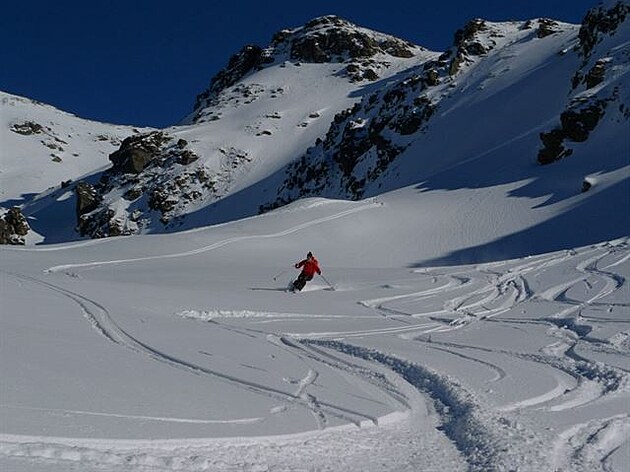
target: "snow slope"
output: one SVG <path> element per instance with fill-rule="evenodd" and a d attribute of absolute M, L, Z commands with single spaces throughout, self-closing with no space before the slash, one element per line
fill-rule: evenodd
<path fill-rule="evenodd" d="M 411 248 L 386 242 L 368 258 L 358 257 L 362 249 L 338 238 L 383 215 L 382 205 L 318 200 L 304 202 L 298 211 L 279 210 L 248 220 L 177 234 L 118 238 L 36 248 L 2 248 L 2 301 L 0 462 L 5 470 L 397 470 L 515 470 L 528 471 L 623 470 L 630 446 L 629 383 L 628 284 L 630 252 L 627 239 L 519 259 L 459 266 L 410 269 L 413 259 L 402 265 Z M 319 257 L 326 279 L 315 278 L 300 295 L 283 291 L 294 272 L 290 266 L 308 246 Z"/>
<path fill-rule="evenodd" d="M 117 148 L 123 138 L 146 129 L 102 123 L 82 119 L 48 105 L 0 91 L 0 175 L 2 179 L 2 186 L 0 190 L 0 203 L 3 207 L 26 202 L 35 195 L 57 186 L 63 181 L 79 178 L 84 175 L 109 166 L 107 156 Z M 34 127 L 28 126 L 30 122 Z"/>

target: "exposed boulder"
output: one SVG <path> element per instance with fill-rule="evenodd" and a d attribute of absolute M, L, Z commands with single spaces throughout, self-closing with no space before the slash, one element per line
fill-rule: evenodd
<path fill-rule="evenodd" d="M 566 137 L 561 129 L 555 129 L 549 132 L 544 132 L 540 134 L 540 138 L 543 144 L 543 148 L 538 152 L 538 162 L 544 165 L 566 157 L 572 154 L 572 150 L 564 148 L 563 142 Z"/>
<path fill-rule="evenodd" d="M 179 154 L 178 161 L 179 163 L 183 165 L 189 165 L 196 161 L 199 157 L 193 151 L 186 149 L 185 149 Z"/>
<path fill-rule="evenodd" d="M 584 79 L 587 89 L 593 88 L 603 82 L 605 77 L 606 71 L 606 67 L 607 61 L 600 58 L 596 63 L 588 72 Z"/>
<path fill-rule="evenodd" d="M 540 137 L 544 147 L 538 152 L 538 162 L 541 164 L 547 164 L 559 160 L 572 154 L 572 150 L 564 147 L 563 142 L 567 141 L 576 142 L 583 142 L 587 140 L 590 134 L 595 128 L 604 114 L 607 103 L 607 100 L 596 100 L 586 104 L 577 104 L 564 111 L 560 117 L 561 126 L 549 132 L 540 133 Z"/>
<path fill-rule="evenodd" d="M 118 172 L 138 174 L 144 170 L 151 161 L 158 157 L 162 146 L 171 139 L 163 132 L 156 131 L 148 134 L 131 136 L 125 139 L 121 144 L 120 148 L 109 156 L 109 160 L 112 162 L 114 170 Z"/>
<path fill-rule="evenodd" d="M 31 229 L 26 219 L 18 207 L 13 207 L 7 211 L 4 215 L 0 216 L 0 244 L 7 245 L 25 245 L 25 237 Z"/>
<path fill-rule="evenodd" d="M 23 135 L 27 135 L 40 134 L 44 132 L 43 126 L 37 123 L 30 121 L 25 121 L 27 122 L 13 124 L 10 129 L 14 132 Z"/>
<path fill-rule="evenodd" d="M 568 139 L 575 142 L 583 142 L 587 140 L 590 132 L 594 130 L 604 113 L 606 102 L 602 101 L 598 101 L 584 107 L 576 109 L 569 109 L 562 113 L 560 118 L 563 132 Z"/>
<path fill-rule="evenodd" d="M 556 21 L 546 18 L 542 18 L 538 21 L 539 25 L 537 32 L 537 37 L 541 39 L 551 35 L 559 32 L 558 24 Z"/>

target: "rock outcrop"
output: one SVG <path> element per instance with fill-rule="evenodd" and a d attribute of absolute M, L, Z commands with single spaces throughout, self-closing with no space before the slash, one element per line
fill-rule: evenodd
<path fill-rule="evenodd" d="M 613 38 L 617 30 L 626 19 L 630 10 L 630 5 L 620 0 L 610 8 L 600 6 L 589 11 L 583 20 L 578 36 L 579 42 L 575 49 L 582 59 L 582 65 L 573 76 L 570 86 L 572 95 L 565 109 L 559 116 L 560 124 L 551 130 L 540 134 L 542 146 L 538 153 L 538 163 L 546 165 L 572 155 L 573 151 L 570 144 L 585 142 L 596 128 L 606 113 L 607 109 L 616 108 L 621 111 L 622 119 L 629 120 L 624 111 L 624 104 L 620 102 L 619 107 L 611 107 L 610 104 L 620 101 L 620 92 L 618 88 L 606 86 L 607 73 L 627 61 L 627 54 L 618 48 L 599 47 L 602 43 Z"/>
<path fill-rule="evenodd" d="M 361 28 L 337 16 L 331 15 L 310 20 L 303 28 L 294 31 L 285 30 L 276 34 L 272 41 L 272 47 L 277 48 L 285 44 L 290 51 L 290 59 L 296 61 L 320 63 L 329 62 L 341 62 L 351 59 L 360 59 L 371 58 L 378 54 L 384 54 L 396 57 L 409 58 L 414 56 L 415 46 L 411 43 L 386 35 L 376 34 L 372 31 Z"/>
<path fill-rule="evenodd" d="M 111 236 L 135 234 L 151 221 L 153 211 L 158 212 L 160 221 L 164 224 L 168 224 L 176 207 L 200 199 L 203 193 L 200 188 L 212 188 L 213 183 L 202 170 L 193 166 L 199 156 L 189 148 L 189 143 L 183 139 L 176 140 L 162 130 L 128 137 L 122 142 L 120 148 L 109 156 L 113 166 L 103 173 L 99 181 L 92 185 L 82 182 L 78 183 L 75 188 L 76 197 L 77 229 L 81 235 L 97 238 Z M 123 194 L 122 200 L 116 196 Z"/>
<path fill-rule="evenodd" d="M 578 47 L 583 57 L 586 59 L 598 43 L 606 36 L 614 35 L 620 25 L 623 23 L 630 12 L 630 6 L 625 0 L 621 0 L 609 9 L 601 6 L 591 9 L 586 15 L 582 23 L 579 33 L 579 43 Z"/>
<path fill-rule="evenodd" d="M 25 237 L 31 229 L 26 219 L 18 207 L 13 207 L 7 211 L 4 215 L 0 216 L 0 244 L 7 245 L 25 245 Z"/>
<path fill-rule="evenodd" d="M 24 135 L 26 136 L 36 134 L 41 134 L 44 130 L 43 126 L 37 123 L 30 121 L 25 121 L 27 122 L 13 124 L 10 129 L 14 132 L 18 134 Z"/>
<path fill-rule="evenodd" d="M 439 57 L 409 71 L 403 78 L 367 96 L 352 108 L 336 115 L 324 139 L 320 139 L 297 161 L 288 167 L 285 180 L 278 192 L 275 200 L 260 206 L 259 210 L 263 212 L 286 204 L 299 198 L 326 193 L 345 198 L 358 199 L 364 197 L 366 187 L 384 174 L 399 155 L 422 134 L 437 108 L 437 104 L 431 97 L 431 89 L 441 84 L 447 86 L 458 74 L 495 48 L 501 35 L 498 29 L 484 20 L 477 19 L 470 22 L 455 34 L 454 46 Z"/>

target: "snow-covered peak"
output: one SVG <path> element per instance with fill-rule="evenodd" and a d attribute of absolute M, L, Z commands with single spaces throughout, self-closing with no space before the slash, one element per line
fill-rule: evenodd
<path fill-rule="evenodd" d="M 271 47 L 274 55 L 291 60 L 317 63 L 328 62 L 341 62 L 363 58 L 370 58 L 380 54 L 389 55 L 395 57 L 409 58 L 415 55 L 421 48 L 407 41 L 388 35 L 358 26 L 346 20 L 334 15 L 330 15 L 312 19 L 303 27 L 290 30 L 283 30 L 274 35 Z"/>
<path fill-rule="evenodd" d="M 347 63 L 347 76 L 353 81 L 369 80 L 374 81 L 380 77 L 379 70 L 389 59 L 410 59 L 427 50 L 405 40 L 358 26 L 342 18 L 331 15 L 316 18 L 297 28 L 282 30 L 273 35 L 270 45 L 265 48 L 255 45 L 246 45 L 236 54 L 230 58 L 228 65 L 212 78 L 209 88 L 197 97 L 193 115 L 184 121 L 195 121 L 199 115 L 199 111 L 213 103 L 219 94 L 251 74 L 262 69 L 287 63 L 299 64 L 304 63 Z"/>

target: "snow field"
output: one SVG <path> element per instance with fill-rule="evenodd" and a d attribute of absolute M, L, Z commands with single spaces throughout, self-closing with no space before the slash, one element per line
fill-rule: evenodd
<path fill-rule="evenodd" d="M 316 251 L 327 276 L 339 290 L 331 291 L 317 278 L 310 284 L 315 290 L 292 294 L 283 291 L 292 269 L 277 280 L 277 255 L 249 249 L 292 239 L 318 226 L 303 225 L 288 211 L 236 224 L 251 235 L 233 236 L 233 224 L 181 235 L 184 245 L 141 247 L 144 237 L 37 249 L 3 249 L 3 358 L 20 359 L 20 366 L 1 363 L 4 384 L 1 406 L 0 462 L 19 471 L 37 467 L 79 467 L 83 470 L 359 470 L 436 470 L 448 463 L 449 470 L 621 470 L 630 422 L 625 406 L 630 395 L 627 333 L 629 256 L 627 240 L 518 259 L 461 266 L 410 268 L 344 268 L 320 256 L 335 252 L 333 241 Z M 321 225 L 351 226 L 364 214 L 331 204 L 313 206 Z M 274 233 L 264 232 L 271 221 L 285 221 L 285 229 L 274 224 Z"/>

